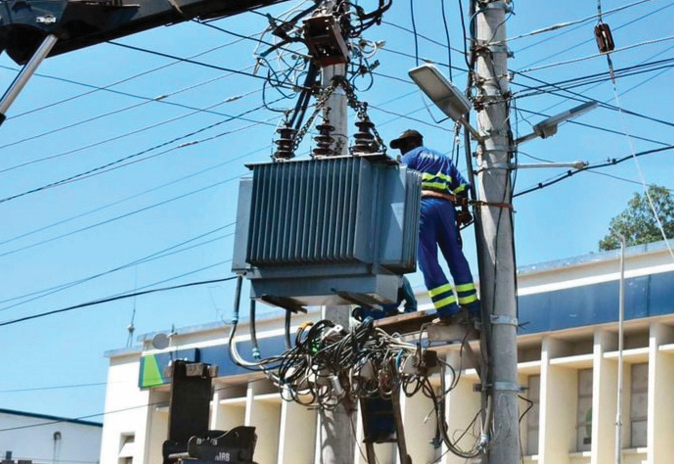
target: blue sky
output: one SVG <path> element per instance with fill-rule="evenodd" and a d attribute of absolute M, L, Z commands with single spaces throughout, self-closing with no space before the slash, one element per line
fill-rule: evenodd
<path fill-rule="evenodd" d="M 245 116 L 249 121 L 227 118 L 262 106 L 261 80 L 181 62 L 108 43 L 47 59 L 8 112 L 8 119 L 0 129 L 0 198 L 10 197 L 145 151 L 125 167 L 0 203 L 0 322 L 145 287 L 166 280 L 162 286 L 229 276 L 239 175 L 247 173 L 244 163 L 268 161 L 280 114 L 262 108 Z M 0 345 L 4 375 L 0 377 L 0 407 L 73 417 L 95 414 L 103 411 L 104 386 L 107 366 L 104 351 L 125 346 L 134 308 L 137 334 L 231 319 L 232 281 L 224 283 L 130 299 L 1 327 Z M 525 265 L 594 252 L 610 221 L 640 187 L 640 170 L 646 182 L 672 187 L 671 152 L 665 151 L 599 170 L 603 174 L 583 173 L 514 200 L 517 264 Z M 382 25 L 367 30 L 365 38 L 386 43 L 370 61 L 379 60 L 372 88 L 357 95 L 371 104 L 370 116 L 386 141 L 410 127 L 423 131 L 427 146 L 446 153 L 451 147 L 451 127 L 436 109 L 428 108 L 406 75 L 415 64 L 413 34 L 398 27 L 412 29 L 409 1 L 395 0 Z M 593 164 L 674 143 L 671 125 L 599 108 L 577 120 L 618 133 L 566 123 L 553 138 L 522 144 L 519 162 L 586 160 Z M 117 40 L 121 43 L 187 58 L 214 49 L 194 60 L 250 73 L 257 44 L 193 22 L 155 29 Z M 581 25 L 511 41 L 513 72 L 597 54 L 592 20 Z M 651 0 L 607 16 L 618 49 L 671 36 L 674 2 Z M 674 98 L 667 88 L 672 68 L 665 68 L 618 79 L 621 107 L 666 122 L 673 121 Z M 554 24 L 595 15 L 597 3 L 575 0 L 564 2 L 518 0 L 506 26 L 510 38 Z M 414 3 L 417 32 L 438 43 L 419 37 L 419 57 L 434 60 L 445 72 L 448 56 L 439 0 L 423 0 Z M 552 83 L 608 71 L 605 57 L 599 57 L 514 75 L 511 90 L 516 94 L 538 84 L 533 78 Z M 563 96 L 545 94 L 522 97 L 511 115 L 514 131 L 524 136 L 541 117 L 528 112 L 553 114 L 579 104 Z M 674 41 L 665 40 L 614 53 L 613 60 L 616 69 L 674 57 Z M 266 18 L 249 13 L 212 23 L 223 29 L 250 36 L 266 28 Z M 517 173 L 516 193 L 565 171 L 559 169 L 527 169 Z M 457 3 L 445 1 L 452 48 L 462 50 L 462 34 Z M 616 105 L 610 82 L 573 88 L 587 97 Z M 6 55 L 0 56 L 0 87 L 7 88 L 19 69 Z M 126 268 L 49 295 L 35 293 L 123 266 Z M 190 249 L 136 265 L 127 264 L 189 240 L 194 240 L 173 250 Z M 477 275 L 473 228 L 464 231 L 465 251 Z M 291 1 L 265 11 L 278 16 L 299 2 Z M 466 69 L 462 54 L 452 51 L 452 65 Z M 603 1 L 604 11 L 635 2 Z M 453 80 L 463 89 L 466 74 L 454 69 Z M 272 106 L 285 109 L 295 103 L 289 98 Z M 179 144 L 209 138 L 213 139 L 178 148 Z M 411 278 L 414 286 L 423 285 L 418 273 Z M 267 102 L 281 96 L 267 89 Z M 307 141 L 297 154 L 305 154 L 311 145 Z M 629 142 L 624 133 L 640 137 Z M 360 1 L 368 9 L 375 1 Z"/>

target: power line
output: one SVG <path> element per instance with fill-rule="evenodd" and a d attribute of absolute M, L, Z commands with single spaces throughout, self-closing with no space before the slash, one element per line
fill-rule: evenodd
<path fill-rule="evenodd" d="M 674 127 L 674 123 L 643 114 L 632 110 L 620 109 L 616 106 L 605 102 L 600 101 L 566 89 L 558 89 L 573 95 L 569 97 L 560 95 L 556 92 L 548 90 L 542 92 L 544 93 L 559 96 L 563 98 L 577 101 L 585 103 L 590 102 L 594 102 L 598 104 L 603 108 L 618 112 L 622 111 L 633 116 L 668 126 Z M 530 88 L 526 84 L 512 83 L 521 87 Z M 535 81 L 544 83 L 545 81 L 528 76 Z"/>
<path fill-rule="evenodd" d="M 615 49 L 609 52 L 595 54 L 564 61 L 557 62 L 530 68 L 519 70 L 516 73 L 524 74 L 554 67 L 566 65 L 588 60 L 594 58 L 609 55 L 639 47 L 663 42 L 665 41 L 674 40 L 674 35 L 657 39 L 649 40 L 623 47 Z"/>
<path fill-rule="evenodd" d="M 538 80 L 542 85 L 531 88 L 529 93 L 516 92 L 513 97 L 520 98 L 534 96 L 543 93 L 550 88 L 556 88 L 562 90 L 567 90 L 571 88 L 598 83 L 602 83 L 611 79 L 610 72 L 606 72 L 596 73 L 564 80 L 558 81 L 554 83 L 548 83 L 542 80 Z M 643 62 L 629 67 L 621 68 L 615 70 L 615 77 L 617 78 L 633 76 L 670 67 L 674 61 L 674 57 L 666 59 L 648 62 Z M 535 80 L 533 76 L 523 74 L 522 76 L 530 79 Z"/>
<path fill-rule="evenodd" d="M 141 159 L 136 159 L 149 152 L 168 145 L 188 137 L 213 128 L 237 118 L 237 116 L 218 122 L 150 148 L 146 149 L 94 168 L 57 181 L 0 199 L 0 203 L 6 202 L 45 190 L 57 187 L 98 175 L 159 156 L 167 154 L 179 149 L 205 142 L 262 124 L 266 124 L 274 118 L 270 118 L 267 120 L 230 130 L 208 138 L 184 143 Z M 261 106 L 240 114 L 243 115 L 261 109 Z"/>
<path fill-rule="evenodd" d="M 107 384 L 104 382 L 100 382 L 98 383 L 88 383 L 80 384 L 62 385 L 42 387 L 25 388 L 15 389 L 0 390 L 0 393 L 18 393 L 36 391 L 44 391 L 65 389 L 76 388 L 92 387 L 97 386 L 104 386 Z"/>
<path fill-rule="evenodd" d="M 633 159 L 633 157 L 639 157 L 674 149 L 674 145 L 670 145 L 666 147 L 657 148 L 636 153 L 633 156 L 632 152 L 628 155 L 618 159 L 610 159 L 606 162 L 594 165 L 591 165 L 581 169 L 577 169 L 569 170 L 565 173 L 560 175 L 552 180 L 545 182 L 540 182 L 535 186 L 519 192 L 513 195 L 513 197 L 521 196 L 534 191 L 542 189 L 555 184 L 578 173 L 610 166 L 616 165 L 628 160 Z"/>
<path fill-rule="evenodd" d="M 451 50 L 456 52 L 464 56 L 464 51 L 450 46 L 449 47 L 445 44 L 435 40 L 425 35 L 400 25 L 387 21 L 382 21 L 382 24 L 390 26 L 417 36 L 426 40 L 429 42 Z"/>
<path fill-rule="evenodd" d="M 573 124 L 606 132 L 622 135 L 621 132 L 602 127 L 573 120 L 569 120 L 568 123 Z M 449 131 L 449 130 L 415 118 L 411 118 L 407 115 L 404 115 L 397 113 L 385 111 L 371 105 L 371 107 L 387 113 L 396 115 L 400 117 L 427 125 L 443 129 L 441 130 Z M 411 85 L 415 85 L 407 80 L 377 72 L 372 72 L 375 75 Z M 531 114 L 545 117 L 549 117 L 550 115 L 520 108 L 517 110 Z M 670 145 L 667 143 L 637 136 L 633 136 L 636 138 L 658 144 L 663 145 Z M 525 87 L 527 86 L 523 84 L 516 84 Z"/>
<path fill-rule="evenodd" d="M 589 39 L 581 42 L 567 48 L 559 52 L 548 55 L 544 57 L 526 65 L 527 66 L 532 66 L 536 64 L 540 63 L 552 58 L 559 56 L 577 48 L 581 46 L 595 41 L 594 37 Z M 614 32 L 631 25 L 666 9 L 672 6 L 674 6 L 674 2 L 671 2 L 666 5 L 632 20 L 615 28 Z M 533 46 L 537 45 L 545 41 L 545 40 L 535 44 L 531 45 Z M 524 49 L 517 51 L 520 52 L 524 50 Z M 559 34 L 561 35 L 565 33 Z"/>
<path fill-rule="evenodd" d="M 229 73 L 179 90 L 172 93 L 156 96 L 158 97 L 148 97 L 136 96 L 144 101 L 142 102 L 104 113 L 57 128 L 0 146 L 1 149 L 17 145 L 29 141 L 33 140 L 84 124 L 111 116 L 155 102 L 160 102 L 169 97 L 224 78 L 231 77 L 234 73 Z M 190 109 L 230 118 L 235 116 L 210 110 L 204 110 L 197 108 L 180 105 Z M 260 122 L 255 120 L 246 118 L 239 118 L 249 122 Z"/>
<path fill-rule="evenodd" d="M 0 327 L 8 326 L 27 321 L 62 313 L 74 310 L 98 305 L 121 300 L 133 297 L 169 291 L 191 287 L 224 282 L 233 280 L 237 278 L 235 275 L 230 277 L 193 282 L 166 287 L 158 288 L 123 294 L 91 301 L 70 306 L 27 316 L 6 321 L 0 323 Z M 208 267 L 214 267 L 218 265 L 224 264 L 232 260 L 227 260 Z M 0 429 L 0 432 L 5 430 Z"/>
<path fill-rule="evenodd" d="M 285 87 L 291 90 L 312 90 L 297 84 L 290 85 L 276 79 L 271 78 L 268 76 L 260 76 L 255 74 L 216 65 L 179 57 L 165 53 L 144 48 L 112 41 L 109 41 L 108 43 L 121 47 L 141 52 L 172 59 L 212 69 L 230 72 L 244 76 L 250 77 L 266 81 L 274 81 L 275 84 L 281 87 Z"/>
<path fill-rule="evenodd" d="M 158 190 L 194 177 L 221 167 L 236 161 L 258 153 L 262 151 L 270 148 L 270 146 L 266 146 L 255 150 L 251 151 L 237 157 L 231 158 L 226 161 L 217 164 L 159 185 L 143 191 L 103 205 L 86 211 L 82 213 L 60 220 L 2 241 L 0 245 L 3 245 L 49 229 L 72 221 L 83 217 L 140 197 Z"/>
<path fill-rule="evenodd" d="M 368 107 L 387 114 L 396 116 L 399 118 L 401 118 L 421 124 L 432 127 L 435 129 L 439 129 L 445 132 L 453 132 L 453 129 L 448 129 L 426 121 L 416 118 L 409 116 L 412 112 L 410 112 L 406 115 L 384 109 L 378 106 L 372 105 Z M 423 110 L 426 107 L 422 107 L 415 111 Z"/>
<path fill-rule="evenodd" d="M 585 123 L 579 121 L 573 120 L 567 120 L 566 123 L 580 126 L 601 131 L 604 132 L 619 135 L 623 135 L 623 133 L 619 131 L 596 125 Z M 653 143 L 664 146 L 669 146 L 669 143 L 656 140 L 644 137 L 633 135 L 632 137 L 645 141 Z M 544 113 L 528 110 L 522 108 L 518 108 L 518 111 L 534 115 L 545 117 L 550 117 L 551 115 Z"/>
<path fill-rule="evenodd" d="M 603 172 L 602 172 L 591 170 L 592 171 L 587 171 L 592 174 L 599 175 L 611 178 L 622 181 L 627 183 L 636 184 L 640 186 L 644 185 L 639 181 Z M 674 192 L 674 190 L 667 188 L 666 190 L 670 192 Z M 648 184 L 649 187 L 654 186 L 656 186 L 656 184 Z"/>
<path fill-rule="evenodd" d="M 233 235 L 229 234 L 222 236 L 185 248 L 176 250 L 185 245 L 215 233 L 236 224 L 235 221 L 224 226 L 213 229 L 207 232 L 191 238 L 140 258 L 133 261 L 93 275 L 55 286 L 49 288 L 10 298 L 0 301 L 0 304 L 21 299 L 24 299 L 24 301 L 0 308 L 0 312 L 43 298 L 79 285 L 130 267 L 160 259 L 214 242 Z"/>
<path fill-rule="evenodd" d="M 207 22 L 195 20 L 192 21 L 203 26 L 208 27 L 233 36 L 238 37 L 242 40 L 248 40 L 256 42 L 260 44 L 267 45 L 273 47 L 273 49 L 278 49 L 286 51 L 299 56 L 306 60 L 310 60 L 313 58 L 311 56 L 292 49 L 286 48 L 277 44 L 269 42 L 249 36 L 241 34 L 219 27 Z"/>
<path fill-rule="evenodd" d="M 587 22 L 598 18 L 598 13 L 584 18 L 573 21 L 555 24 L 544 28 L 539 29 L 507 39 L 508 43 L 518 39 L 553 31 Z M 607 11 L 603 13 L 603 16 L 607 16 L 613 13 L 615 13 L 653 0 L 640 0 L 633 3 L 615 8 Z"/>
<path fill-rule="evenodd" d="M 13 254 L 64 238 L 78 233 L 96 228 L 106 224 L 144 212 L 155 208 L 205 191 L 235 180 L 239 179 L 240 175 L 229 178 L 174 197 L 170 198 L 166 200 L 119 215 L 63 234 L 12 250 L 0 254 L 0 258 Z"/>
<path fill-rule="evenodd" d="M 175 65 L 182 62 L 178 60 L 171 63 L 165 64 L 122 79 L 101 87 L 96 88 L 84 93 L 80 94 L 55 102 L 23 112 L 7 118 L 7 120 L 13 120 L 29 114 L 31 114 L 69 102 L 94 93 L 105 90 L 120 84 L 155 72 Z M 237 39 L 223 45 L 220 45 L 188 57 L 191 59 L 199 57 L 227 47 L 242 41 L 244 39 Z M 34 74 L 37 76 L 48 78 L 49 76 L 38 74 Z M 21 70 L 15 69 L 18 73 Z"/>
<path fill-rule="evenodd" d="M 0 432 L 6 432 L 25 429 L 36 428 L 67 422 L 77 421 L 81 421 L 97 417 L 124 412 L 137 409 L 147 408 L 153 406 L 168 406 L 168 401 L 156 401 L 158 402 L 146 403 L 141 405 L 133 406 L 112 410 L 106 411 L 99 413 L 81 416 L 74 418 L 68 418 L 56 419 L 52 421 L 0 429 Z M 219 386 L 214 389 L 214 393 L 234 388 L 238 388 L 259 382 L 266 382 L 268 379 L 265 377 L 261 378 L 247 380 L 243 382 L 228 384 L 224 386 Z M 50 459 L 45 460 L 49 461 Z"/>
<path fill-rule="evenodd" d="M 109 142 L 121 139 L 133 135 L 173 122 L 189 117 L 202 112 L 211 112 L 207 110 L 217 107 L 230 102 L 235 101 L 250 95 L 261 91 L 260 88 L 246 93 L 232 96 L 204 108 L 197 108 L 195 111 L 171 118 L 122 134 L 100 141 L 94 143 L 41 158 L 28 161 L 2 169 L 0 169 L 0 173 L 2 173 L 34 164 L 39 163 L 69 155 L 85 150 L 103 145 Z M 223 113 L 212 112 L 212 114 L 217 114 L 223 116 L 229 116 Z"/>

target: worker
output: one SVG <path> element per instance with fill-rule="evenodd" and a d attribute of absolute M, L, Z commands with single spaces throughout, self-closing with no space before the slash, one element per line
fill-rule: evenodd
<path fill-rule="evenodd" d="M 425 283 L 438 316 L 435 322 L 444 323 L 452 323 L 463 306 L 473 318 L 479 316 L 479 303 L 470 268 L 461 248 L 460 238 L 455 217 L 455 202 L 459 201 L 465 204 L 468 185 L 450 158 L 423 146 L 423 135 L 416 130 L 408 129 L 390 143 L 391 148 L 401 150 L 400 163 L 422 174 L 422 186 L 418 256 L 420 268 L 423 274 Z M 437 255 L 438 245 L 447 263 L 456 287 L 456 294 L 440 266 Z M 461 223 L 468 223 L 471 218 L 466 209 L 459 219 Z"/>
<path fill-rule="evenodd" d="M 417 309 L 417 301 L 410 283 L 406 276 L 402 276 L 397 295 L 397 299 L 395 303 L 382 304 L 381 309 L 371 309 L 359 306 L 352 311 L 352 316 L 361 321 L 368 317 L 370 317 L 376 320 L 386 317 L 394 316 L 399 314 L 399 307 L 404 302 L 403 311 L 405 313 L 415 312 Z"/>

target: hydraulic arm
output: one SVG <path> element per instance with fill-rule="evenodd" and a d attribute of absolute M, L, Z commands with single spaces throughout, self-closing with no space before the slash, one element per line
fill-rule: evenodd
<path fill-rule="evenodd" d="M 48 56 L 52 56 L 89 46 L 159 26 L 172 24 L 196 18 L 205 19 L 235 15 L 251 9 L 283 2 L 288 0 L 67 0 L 55 1 L 21 0 L 3 1 L 0 10 L 0 52 L 6 50 L 9 56 L 19 64 L 25 64 L 29 60 L 48 36 L 53 35 L 58 39 Z"/>

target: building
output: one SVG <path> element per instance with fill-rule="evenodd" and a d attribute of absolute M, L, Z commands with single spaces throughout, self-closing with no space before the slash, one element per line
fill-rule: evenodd
<path fill-rule="evenodd" d="M 663 242 L 629 248 L 626 252 L 624 350 L 618 351 L 619 252 L 605 252 L 523 268 L 518 271 L 519 301 L 518 371 L 523 389 L 521 434 L 524 463 L 563 464 L 607 464 L 615 462 L 618 363 L 622 358 L 624 377 L 622 400 L 622 463 L 670 464 L 674 451 L 674 398 L 670 391 L 674 382 L 674 257 Z M 312 464 L 317 461 L 317 413 L 281 399 L 276 388 L 258 374 L 245 372 L 230 361 L 227 352 L 228 328 L 221 324 L 177 330 L 168 349 L 158 350 L 151 348 L 152 334 L 141 336 L 142 347 L 108 352 L 110 363 L 100 464 L 158 464 L 161 460 L 161 444 L 167 433 L 169 387 L 161 372 L 172 358 L 195 358 L 198 352 L 201 361 L 218 364 L 221 376 L 215 379 L 210 428 L 224 430 L 243 424 L 256 426 L 259 438 L 254 460 L 262 464 Z M 435 431 L 430 401 L 421 394 L 401 401 L 409 450 L 414 463 L 454 464 L 466 461 L 429 444 Z M 447 399 L 446 413 L 451 430 L 465 430 L 480 409 L 480 397 L 472 389 L 478 378 L 475 369 L 468 365 L 455 345 L 441 349 L 439 353 L 462 372 L 457 385 Z M 282 313 L 276 318 L 259 321 L 257 329 L 263 355 L 282 352 Z M 378 461 L 382 463 L 396 463 L 393 445 L 377 445 Z M 250 358 L 250 347 L 245 326 L 240 330 L 239 351 Z M 354 449 L 356 464 L 366 463 L 361 449 Z M 362 424 L 356 423 L 353 432 L 362 437 Z M 137 386 L 122 381 L 137 377 Z M 427 299 L 421 298 L 421 308 L 430 306 Z M 306 317 L 318 319 L 316 311 Z M 471 430 L 461 443 L 471 439 Z M 437 389 L 441 379 L 434 378 Z"/>
<path fill-rule="evenodd" d="M 53 464 L 57 463 L 82 464 L 97 464 L 100 452 L 102 424 L 93 422 L 4 409 L 0 409 L 0 428 L 3 432 L 0 436 L 0 451 L 3 461 L 31 461 L 35 464 Z"/>

